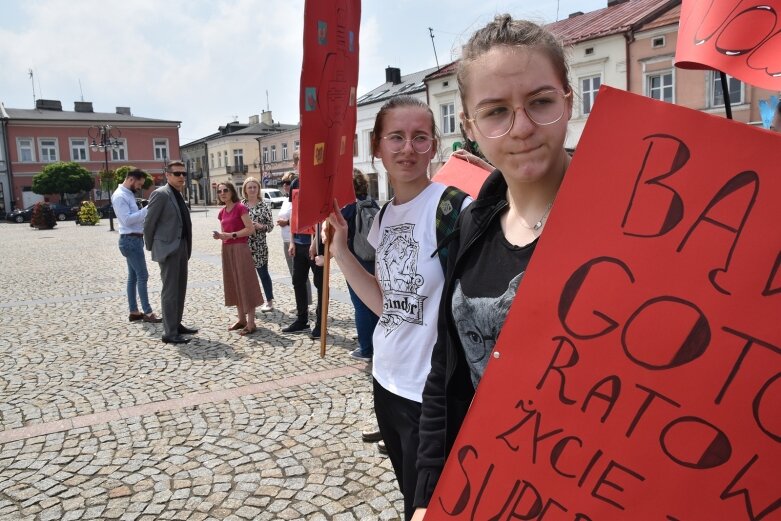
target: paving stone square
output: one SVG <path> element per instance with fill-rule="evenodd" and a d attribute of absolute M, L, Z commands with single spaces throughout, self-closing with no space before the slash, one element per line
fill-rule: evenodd
<path fill-rule="evenodd" d="M 201 329 L 191 343 L 176 347 L 161 343 L 162 325 L 127 321 L 126 264 L 117 247 L 118 232 L 110 232 L 107 218 L 96 226 L 80 226 L 67 220 L 51 230 L 35 230 L 27 224 L 0 223 L 0 435 L 0 520 L 155 519 L 214 520 L 341 520 L 402 519 L 403 504 L 389 460 L 377 452 L 376 444 L 362 443 L 360 431 L 373 425 L 370 367 L 348 355 L 357 346 L 352 309 L 343 276 L 332 264 L 327 355 L 320 358 L 320 343 L 305 334 L 284 334 L 280 330 L 293 321 L 294 296 L 277 228 L 268 237 L 276 310 L 257 314 L 258 332 L 244 338 L 226 328 L 235 321 L 235 309 L 223 306 L 220 242 L 211 239 L 211 230 L 218 227 L 217 208 L 193 208 L 193 246 L 183 324 Z M 150 300 L 155 312 L 160 312 L 160 270 L 147 253 Z"/>

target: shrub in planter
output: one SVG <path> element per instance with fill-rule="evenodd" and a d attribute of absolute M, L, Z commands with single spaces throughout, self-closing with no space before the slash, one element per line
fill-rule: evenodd
<path fill-rule="evenodd" d="M 78 212 L 77 219 L 77 224 L 88 225 L 94 225 L 100 222 L 100 216 L 93 202 L 88 201 L 84 201 L 81 206 Z"/>
<path fill-rule="evenodd" d="M 51 229 L 57 225 L 57 221 L 53 211 L 49 205 L 44 203 L 39 202 L 34 207 L 31 219 L 30 226 L 39 229 Z"/>

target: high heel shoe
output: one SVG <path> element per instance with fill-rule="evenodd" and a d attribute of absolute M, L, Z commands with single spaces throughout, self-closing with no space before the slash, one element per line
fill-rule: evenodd
<path fill-rule="evenodd" d="M 228 329 L 229 331 L 240 330 L 246 327 L 246 323 L 236 322 L 236 323 L 229 327 Z"/>

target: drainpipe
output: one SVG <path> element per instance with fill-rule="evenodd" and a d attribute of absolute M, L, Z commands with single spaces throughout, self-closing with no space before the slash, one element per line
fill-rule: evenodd
<path fill-rule="evenodd" d="M 12 171 L 12 163 L 10 159 L 10 150 L 8 128 L 8 117 L 4 106 L 0 103 L 0 122 L 2 126 L 3 134 L 3 143 L 0 145 L 4 147 L 4 154 L 6 166 L 6 177 L 8 181 L 9 192 L 8 199 L 10 203 L 8 208 L 5 209 L 7 213 L 14 209 L 15 205 L 15 195 Z"/>

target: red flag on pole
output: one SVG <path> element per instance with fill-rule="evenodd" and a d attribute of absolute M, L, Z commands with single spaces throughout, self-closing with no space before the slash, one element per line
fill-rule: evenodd
<path fill-rule="evenodd" d="M 331 1 L 307 0 L 305 4 L 304 27 L 304 52 L 300 90 L 301 135 L 300 162 L 299 226 L 304 227 L 313 225 L 323 220 L 330 214 L 334 197 L 344 206 L 355 199 L 352 183 L 352 165 L 356 118 L 356 92 L 358 75 L 360 0 L 337 0 Z"/>

